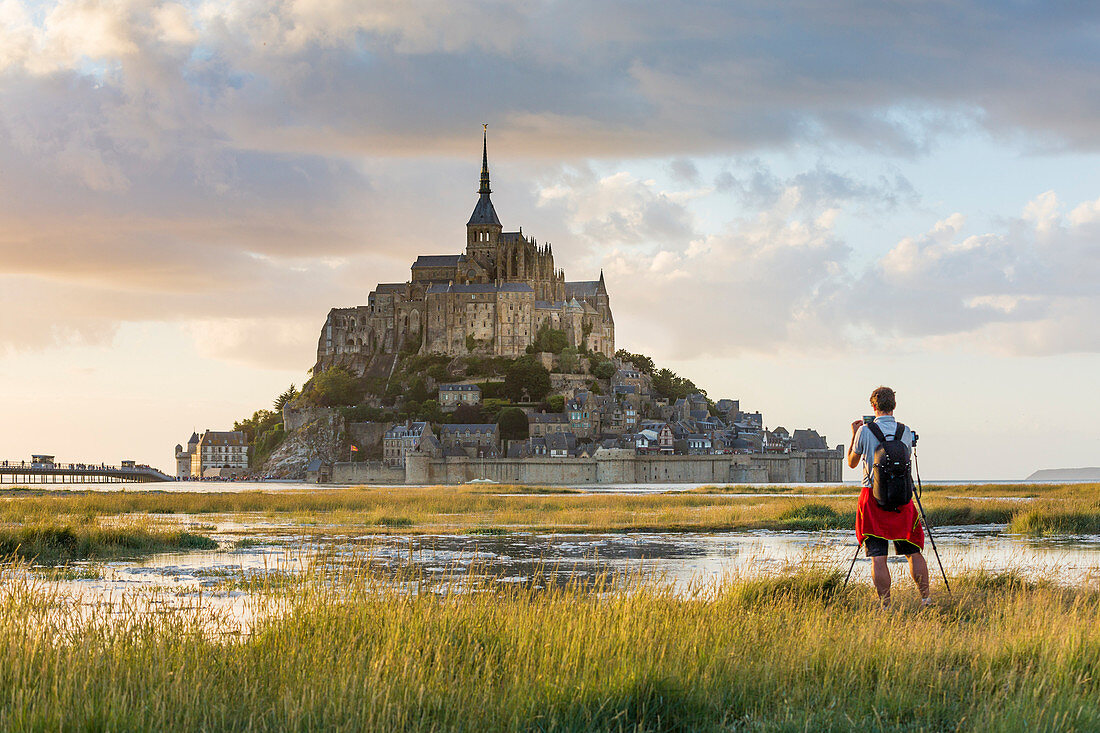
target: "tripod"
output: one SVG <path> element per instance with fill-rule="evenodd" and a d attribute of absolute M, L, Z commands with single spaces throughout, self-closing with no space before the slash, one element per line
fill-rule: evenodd
<path fill-rule="evenodd" d="M 913 455 L 914 465 L 917 481 L 917 486 L 914 492 L 914 498 L 916 502 L 920 519 L 930 542 L 948 593 L 951 591 L 931 530 L 926 518 L 921 501 L 922 488 L 919 470 L 916 447 L 919 437 L 914 431 L 913 436 Z M 848 583 L 863 543 L 859 543 L 856 548 L 849 570 L 844 583 L 844 588 Z"/>

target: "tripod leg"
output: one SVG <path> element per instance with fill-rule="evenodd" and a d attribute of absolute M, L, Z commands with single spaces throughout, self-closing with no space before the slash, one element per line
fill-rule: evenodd
<path fill-rule="evenodd" d="M 915 497 L 922 523 L 929 539 L 948 593 L 951 592 L 950 586 L 931 531 L 924 512 L 920 497 L 922 492 L 922 488 L 917 461 L 917 456 L 915 446 L 914 447 L 913 454 L 918 486 Z"/>
<path fill-rule="evenodd" d="M 924 513 L 922 505 L 920 501 L 919 495 L 915 495 L 922 523 L 930 541 L 938 565 L 948 593 L 952 592 L 945 573 L 944 568 L 935 543 L 933 535 L 930 529 Z"/>
<path fill-rule="evenodd" d="M 859 552 L 862 546 L 862 543 L 856 545 L 857 546 L 847 575 L 844 583 L 843 587 L 846 587 L 849 581 L 854 568 L 854 565 L 858 557 Z"/>

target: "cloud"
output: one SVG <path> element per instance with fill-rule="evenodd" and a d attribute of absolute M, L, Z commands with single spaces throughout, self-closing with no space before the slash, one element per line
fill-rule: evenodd
<path fill-rule="evenodd" d="M 0 0 L 0 276 L 8 317 L 0 326 L 0 348 L 39 348 L 65 340 L 109 341 L 120 322 L 151 320 L 191 323 L 203 349 L 235 359 L 254 345 L 249 334 L 337 305 L 361 304 L 374 282 L 405 278 L 413 254 L 459 251 L 476 181 L 470 131 L 491 122 L 495 180 L 533 181 L 496 194 L 501 213 L 528 221 L 577 277 L 606 263 L 621 318 L 634 313 L 682 350 L 701 338 L 708 353 L 822 341 L 830 329 L 885 329 L 899 338 L 932 339 L 988 332 L 1026 352 L 1092 347 L 1073 331 L 1090 308 L 1100 224 L 1100 199 L 1065 208 L 1054 193 L 1042 194 L 1002 229 L 967 235 L 962 215 L 897 243 L 870 272 L 854 271 L 837 224 L 846 216 L 877 216 L 918 206 L 921 194 L 890 164 L 869 176 L 824 165 L 781 176 L 755 157 L 769 152 L 811 149 L 907 156 L 928 153 L 945 137 L 981 129 L 1021 147 L 1100 148 L 1099 99 L 1088 94 L 1100 66 L 1094 43 L 1100 10 L 1084 3 L 1044 9 L 983 3 L 928 3 L 910 8 L 756 2 L 705 5 L 566 2 L 281 0 L 272 3 L 150 0 Z M 894 313 L 850 317 L 868 291 L 899 302 Z M 725 212 L 703 221 L 706 206 Z M 717 177 L 712 162 L 729 161 Z"/>
<path fill-rule="evenodd" d="M 968 338 L 1002 352 L 1029 354 L 1095 351 L 1100 345 L 1095 326 L 1096 313 L 1100 313 L 1100 294 L 1095 287 L 1100 277 L 1100 241 L 1087 214 L 1090 203 L 1081 204 L 1067 219 L 1056 193 L 1047 190 L 1025 205 L 1019 217 L 1008 222 L 1005 231 L 965 234 L 966 218 L 959 212 L 937 223 L 924 235 L 904 238 L 830 303 L 832 319 L 850 318 L 858 325 L 881 336 L 929 339 L 930 343 Z"/>

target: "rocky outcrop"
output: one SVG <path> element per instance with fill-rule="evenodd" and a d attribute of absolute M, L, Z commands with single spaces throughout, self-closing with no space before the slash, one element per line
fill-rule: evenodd
<path fill-rule="evenodd" d="M 313 459 L 318 459 L 323 463 L 332 464 L 339 460 L 346 460 L 349 450 L 343 417 L 334 409 L 318 408 L 311 411 L 308 421 L 288 433 L 286 438 L 257 471 L 261 476 L 301 480 L 305 478 L 305 468 Z"/>

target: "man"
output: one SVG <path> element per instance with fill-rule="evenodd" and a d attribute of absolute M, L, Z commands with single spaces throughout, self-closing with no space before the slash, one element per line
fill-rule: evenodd
<path fill-rule="evenodd" d="M 872 496 L 871 468 L 875 452 L 880 442 L 862 420 L 852 422 L 852 437 L 847 456 L 849 468 L 856 468 L 861 460 L 863 465 L 862 490 L 859 498 L 855 530 L 859 541 L 873 564 L 873 581 L 883 607 L 889 607 L 891 578 L 887 562 L 889 540 L 893 541 L 896 554 L 907 556 L 911 574 L 919 589 L 923 606 L 931 603 L 928 566 L 922 554 L 924 538 L 918 514 L 912 500 L 894 512 L 881 508 Z M 869 399 L 875 415 L 874 422 L 887 440 L 893 440 L 897 430 L 897 422 L 893 416 L 896 400 L 894 390 L 883 386 L 873 391 Z M 900 439 L 912 449 L 914 433 L 906 426 Z"/>

